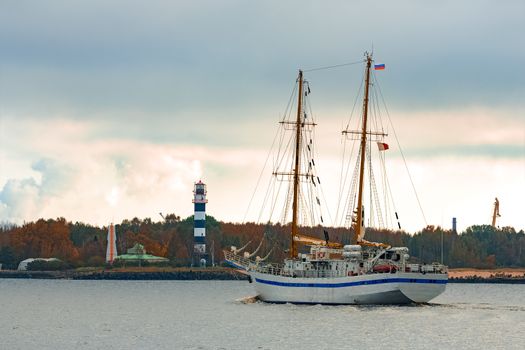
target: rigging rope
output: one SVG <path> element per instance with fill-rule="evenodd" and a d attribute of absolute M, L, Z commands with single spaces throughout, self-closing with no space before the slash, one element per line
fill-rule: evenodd
<path fill-rule="evenodd" d="M 278 135 L 279 135 L 279 131 L 278 129 L 275 135 L 271 146 L 263 166 L 260 173 L 254 190 L 251 197 L 247 208 L 243 218 L 243 222 L 245 222 L 246 218 L 254 198 L 256 192 L 259 185 L 265 169 L 266 169 L 267 164 L 270 157 Z"/>
<path fill-rule="evenodd" d="M 348 134 L 344 135 L 343 148 L 343 152 L 341 164 L 341 168 L 339 186 L 339 194 L 337 203 L 336 216 L 336 222 L 340 222 L 346 224 L 347 219 L 345 219 L 343 215 L 347 212 L 346 206 L 348 202 L 345 200 L 344 202 L 341 200 L 344 192 L 346 192 L 346 184 L 350 167 L 351 161 L 355 147 L 355 143 L 356 142 L 352 143 L 352 148 L 348 160 L 348 164 L 346 167 L 346 172 L 343 177 L 343 173 L 345 165 L 346 142 L 348 138 Z M 356 95 L 345 130 L 348 131 L 353 116 L 363 87 L 365 76 L 363 75 L 358 92 Z M 344 204 L 341 209 L 341 205 L 342 201 Z M 339 214 L 341 211 L 341 218 L 339 218 Z"/>
<path fill-rule="evenodd" d="M 399 219 L 397 213 L 397 209 L 395 205 L 394 198 L 392 194 L 391 188 L 388 177 L 386 173 L 385 158 L 384 160 L 385 156 L 383 156 L 382 160 L 381 158 L 383 168 L 384 169 L 384 175 L 386 183 L 386 186 L 385 191 L 387 194 L 388 193 L 390 200 L 392 203 L 393 208 L 396 215 L 398 225 L 399 229 L 401 225 L 400 226 Z M 385 195 L 385 197 L 389 197 L 386 194 Z M 386 191 L 388 190 L 388 192 L 386 192 Z"/>
<path fill-rule="evenodd" d="M 311 72 L 315 71 L 324 70 L 342 67 L 351 65 L 360 64 L 364 62 L 364 60 L 360 60 L 358 61 L 352 62 L 334 65 L 314 68 L 303 70 L 303 72 Z"/>
<path fill-rule="evenodd" d="M 329 208 L 324 191 L 322 186 L 316 187 L 316 196 L 319 207 L 319 217 L 322 217 L 321 204 L 318 198 L 320 193 L 323 200 L 323 203 L 331 223 L 334 224 Z M 318 180 L 319 185 L 320 185 L 319 174 L 317 173 L 317 169 L 315 165 L 314 158 L 318 157 L 317 147 L 315 147 L 315 143 L 311 142 L 313 138 L 314 140 L 316 136 L 316 132 L 315 128 L 312 128 L 311 134 L 313 134 L 310 139 L 311 144 L 313 149 L 311 153 L 311 158 L 310 156 L 312 167 L 311 165 L 312 174 L 315 174 Z M 312 121 L 315 120 L 313 111 L 309 99 L 307 99 L 306 102 L 308 110 L 311 116 Z"/>
<path fill-rule="evenodd" d="M 247 208 L 243 218 L 244 223 L 252 204 L 256 193 L 259 187 L 262 176 L 266 168 L 269 159 L 273 152 L 274 147 L 277 139 L 279 139 L 278 143 L 279 145 L 278 149 L 281 149 L 282 147 L 284 135 L 284 128 L 280 127 L 277 130 L 277 131 L 271 146 L 264 164 L 251 197 Z M 258 217 L 256 222 L 260 222 L 262 216 L 267 203 L 270 197 L 277 198 L 270 194 L 275 192 L 275 177 L 271 176 L 268 185 Z M 282 121 L 286 120 L 288 115 L 290 115 L 293 101 L 293 97 L 295 93 L 297 88 L 297 84 L 294 84 L 292 91 L 283 115 Z M 274 170 L 279 162 L 279 157 L 274 158 L 273 165 Z M 273 213 L 275 202 L 270 211 L 270 219 Z M 280 191 L 280 185 L 277 194 L 277 196 Z"/>
<path fill-rule="evenodd" d="M 370 217 L 371 223 L 373 218 L 372 211 L 372 203 L 374 202 L 376 208 L 375 209 L 378 221 L 379 228 L 383 228 L 384 226 L 383 220 L 377 187 L 375 182 L 375 178 L 372 166 L 372 160 L 371 153 L 367 153 L 367 157 L 369 161 L 370 183 L 371 190 L 370 193 L 371 198 L 370 199 L 371 206 L 370 207 Z"/>
<path fill-rule="evenodd" d="M 361 150 L 360 146 L 358 151 L 355 163 L 354 171 L 353 172 L 351 184 L 349 190 L 347 199 L 348 207 L 346 208 L 346 212 L 345 225 L 348 225 L 350 219 L 350 225 L 353 218 L 353 213 L 355 205 L 356 198 L 357 192 L 357 185 L 359 174 L 359 161 Z"/>
<path fill-rule="evenodd" d="M 406 169 L 409 176 L 410 181 L 416 198 L 422 215 L 426 226 L 428 226 L 427 220 L 420 202 L 419 197 L 416 190 L 409 170 L 407 165 L 406 160 L 398 139 L 397 134 L 394 127 L 383 95 L 379 83 L 375 77 L 376 76 L 373 76 L 375 81 L 376 81 L 381 98 L 387 114 L 388 119 L 398 146 Z"/>

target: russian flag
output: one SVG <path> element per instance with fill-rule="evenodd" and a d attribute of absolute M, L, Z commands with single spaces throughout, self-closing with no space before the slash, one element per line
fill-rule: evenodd
<path fill-rule="evenodd" d="M 385 64 L 376 64 L 375 66 L 374 64 L 374 69 L 377 70 L 384 70 L 385 68 Z"/>

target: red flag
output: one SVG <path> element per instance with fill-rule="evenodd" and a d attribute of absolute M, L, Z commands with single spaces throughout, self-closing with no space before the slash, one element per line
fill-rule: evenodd
<path fill-rule="evenodd" d="M 377 142 L 378 147 L 380 151 L 384 151 L 389 149 L 389 145 L 387 143 Z"/>

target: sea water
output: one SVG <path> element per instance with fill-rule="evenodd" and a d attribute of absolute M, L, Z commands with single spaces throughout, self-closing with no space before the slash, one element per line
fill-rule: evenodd
<path fill-rule="evenodd" d="M 254 293 L 253 286 L 245 281 L 97 281 L 0 279 L 0 349 L 288 349 L 525 349 L 525 285 L 477 284 L 448 284 L 446 292 L 427 305 L 401 306 L 310 306 L 266 304 L 250 298 Z"/>

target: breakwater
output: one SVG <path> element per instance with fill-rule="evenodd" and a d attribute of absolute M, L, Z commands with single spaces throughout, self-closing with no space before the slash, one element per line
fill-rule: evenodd
<path fill-rule="evenodd" d="M 77 271 L 73 270 L 61 271 L 0 271 L 0 278 L 37 279 L 62 279 L 85 280 L 247 280 L 247 276 L 233 269 L 194 269 L 172 270 L 153 270 L 139 271 L 141 270 L 125 271 L 102 270 L 92 271 Z"/>
<path fill-rule="evenodd" d="M 471 276 L 466 277 L 461 277 L 459 278 L 455 277 L 449 278 L 448 283 L 479 283 L 502 284 L 525 284 L 525 278 L 508 277 L 487 277 Z"/>

